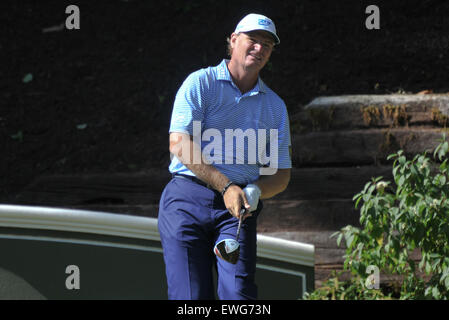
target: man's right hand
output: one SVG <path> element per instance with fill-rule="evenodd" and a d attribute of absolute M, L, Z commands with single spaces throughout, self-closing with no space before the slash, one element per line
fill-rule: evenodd
<path fill-rule="evenodd" d="M 243 190 L 239 186 L 235 185 L 231 185 L 226 191 L 223 196 L 224 202 L 227 209 L 229 210 L 230 214 L 238 219 L 240 218 L 240 211 L 243 207 L 247 210 L 243 220 L 252 215 L 249 212 L 250 206 Z"/>

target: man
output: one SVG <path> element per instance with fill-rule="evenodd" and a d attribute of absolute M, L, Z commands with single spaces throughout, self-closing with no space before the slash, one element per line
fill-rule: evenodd
<path fill-rule="evenodd" d="M 268 61 L 274 45 L 280 43 L 273 20 L 261 15 L 249 14 L 241 20 L 228 40 L 231 60 L 224 60 L 217 66 L 197 71 L 188 76 L 176 95 L 170 127 L 170 151 L 173 156 L 169 169 L 173 176 L 161 195 L 158 224 L 165 259 L 169 299 L 214 299 L 212 268 L 216 265 L 218 277 L 218 295 L 220 299 L 257 299 L 257 290 L 254 280 L 256 265 L 256 219 L 262 208 L 262 202 L 258 199 L 267 199 L 285 190 L 289 182 L 291 163 L 289 152 L 291 146 L 287 111 L 284 103 L 259 77 L 259 73 Z M 246 209 L 239 239 L 240 257 L 236 264 L 231 264 L 213 255 L 213 245 L 226 238 L 235 238 L 241 208 Z"/>

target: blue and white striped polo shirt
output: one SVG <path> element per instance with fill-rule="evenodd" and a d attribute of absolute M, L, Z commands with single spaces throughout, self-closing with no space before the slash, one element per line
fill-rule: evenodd
<path fill-rule="evenodd" d="M 261 174 L 275 174 L 276 169 L 270 171 L 267 166 L 278 168 L 291 168 L 291 161 L 289 150 L 291 143 L 288 114 L 285 104 L 282 99 L 267 86 L 260 78 L 253 89 L 242 95 L 238 88 L 233 82 L 227 67 L 228 60 L 224 60 L 217 66 L 199 70 L 189 75 L 178 91 L 175 99 L 169 132 L 187 133 L 194 137 L 194 141 L 200 143 L 202 151 L 212 165 L 234 182 L 241 184 L 251 183 L 257 180 Z M 195 176 L 192 172 L 173 155 L 169 168 L 170 172 Z"/>

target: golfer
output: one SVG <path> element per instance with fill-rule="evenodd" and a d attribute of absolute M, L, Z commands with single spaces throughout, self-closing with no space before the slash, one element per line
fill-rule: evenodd
<path fill-rule="evenodd" d="M 255 284 L 256 258 L 256 220 L 262 209 L 262 199 L 268 199 L 285 190 L 290 180 L 291 161 L 290 152 L 291 143 L 287 110 L 284 101 L 268 87 L 258 75 L 268 61 L 274 46 L 280 43 L 274 22 L 266 16 L 250 13 L 240 21 L 228 40 L 230 60 L 224 59 L 219 65 L 199 70 L 189 75 L 178 90 L 174 104 L 169 132 L 170 150 L 172 157 L 169 169 L 173 177 L 164 189 L 160 201 L 158 224 L 165 260 L 169 299 L 215 299 L 212 268 L 216 267 L 218 276 L 217 295 L 221 300 L 257 299 L 257 288 Z M 214 245 L 224 239 L 235 238 L 242 207 L 246 209 L 239 238 L 240 250 L 239 259 L 235 265 L 219 258 L 213 254 Z"/>

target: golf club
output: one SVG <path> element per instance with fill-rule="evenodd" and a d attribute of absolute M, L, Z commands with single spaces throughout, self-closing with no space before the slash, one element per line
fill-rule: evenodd
<path fill-rule="evenodd" d="M 236 264 L 239 258 L 240 246 L 238 240 L 240 232 L 244 214 L 246 210 L 245 208 L 241 208 L 238 226 L 236 235 L 236 239 L 224 239 L 217 243 L 214 248 L 214 253 L 220 258 L 224 260 L 233 264 Z"/>

